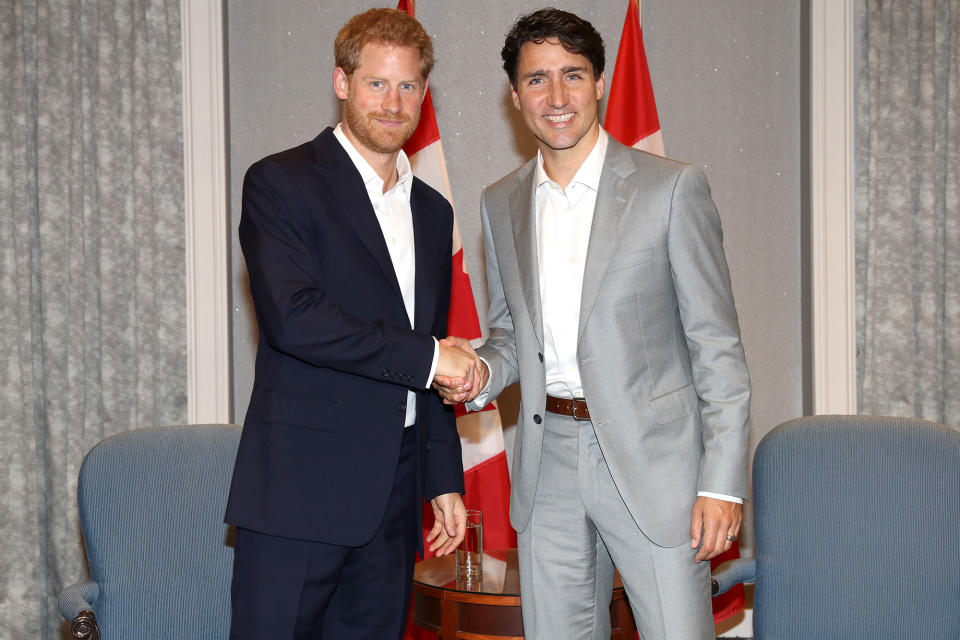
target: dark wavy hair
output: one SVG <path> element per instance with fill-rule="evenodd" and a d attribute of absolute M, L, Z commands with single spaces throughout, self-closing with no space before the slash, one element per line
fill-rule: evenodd
<path fill-rule="evenodd" d="M 529 42 L 539 44 L 549 39 L 556 38 L 567 52 L 585 56 L 592 64 L 594 75 L 597 79 L 604 70 L 605 62 L 604 43 L 600 35 L 589 22 L 572 13 L 552 8 L 544 8 L 517 19 L 507 36 L 501 52 L 504 68 L 512 86 L 516 87 L 519 55 L 523 45 Z"/>

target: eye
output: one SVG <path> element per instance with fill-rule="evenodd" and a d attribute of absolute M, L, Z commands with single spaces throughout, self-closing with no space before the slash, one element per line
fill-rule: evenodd
<path fill-rule="evenodd" d="M 539 77 L 534 77 L 529 80 L 529 85 L 538 85 L 543 83 L 543 78 Z"/>
<path fill-rule="evenodd" d="M 378 80 L 374 80 L 370 82 L 370 84 L 371 88 L 378 89 L 383 87 L 383 82 Z"/>
<path fill-rule="evenodd" d="M 568 80 L 573 81 L 580 80 L 582 76 L 578 73 L 571 73 L 573 74 L 568 74 L 567 79 Z"/>
<path fill-rule="evenodd" d="M 401 89 L 405 91 L 413 91 L 416 89 L 416 85 L 412 83 L 402 83 L 400 86 Z"/>

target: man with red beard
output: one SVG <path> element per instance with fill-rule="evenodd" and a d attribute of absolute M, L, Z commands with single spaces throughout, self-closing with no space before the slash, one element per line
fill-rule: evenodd
<path fill-rule="evenodd" d="M 433 337 L 445 336 L 451 273 L 452 208 L 444 198 L 413 176 L 402 146 L 416 127 L 433 60 L 431 39 L 415 19 L 393 9 L 373 9 L 350 19 L 335 40 L 334 90 L 342 103 L 342 122 L 309 142 L 258 161 L 246 172 L 239 234 L 260 332 L 254 386 L 241 437 L 225 519 L 236 527 L 231 638 L 323 638 L 336 640 L 402 637 L 416 552 L 423 544 L 419 534 L 421 496 L 431 501 L 436 523 L 426 540 L 439 556 L 452 552 L 464 535 L 463 478 L 460 445 L 453 414 L 429 388 L 435 375 L 478 380 L 472 356 Z"/>

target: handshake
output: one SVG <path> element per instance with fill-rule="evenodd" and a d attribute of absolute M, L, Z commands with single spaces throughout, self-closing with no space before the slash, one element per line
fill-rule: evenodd
<path fill-rule="evenodd" d="M 449 336 L 439 341 L 439 357 L 432 385 L 443 398 L 445 404 L 455 404 L 472 401 L 486 385 L 489 378 L 489 371 L 486 365 L 478 356 L 468 341 L 459 337 Z"/>

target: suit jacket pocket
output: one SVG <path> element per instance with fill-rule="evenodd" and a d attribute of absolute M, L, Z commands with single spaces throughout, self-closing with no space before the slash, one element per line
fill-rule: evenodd
<path fill-rule="evenodd" d="M 319 395 L 311 396 L 267 390 L 254 390 L 247 416 L 260 420 L 322 431 L 336 431 L 341 420 L 341 403 L 339 399 L 326 397 Z"/>
<path fill-rule="evenodd" d="M 652 247 L 619 253 L 612 258 L 609 264 L 607 271 L 612 272 L 635 267 L 649 262 L 653 259 L 654 251 Z"/>
<path fill-rule="evenodd" d="M 692 388 L 690 384 L 649 400 L 658 424 L 666 424 L 688 415 L 693 411 L 697 403 L 696 394 L 692 392 Z"/>

